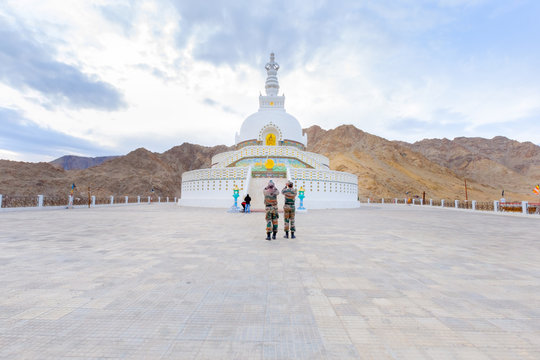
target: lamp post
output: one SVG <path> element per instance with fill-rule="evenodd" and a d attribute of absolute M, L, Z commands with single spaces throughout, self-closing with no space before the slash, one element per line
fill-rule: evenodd
<path fill-rule="evenodd" d="M 298 210 L 306 210 L 304 206 L 303 205 L 303 200 L 305 197 L 305 192 L 303 187 L 300 187 L 298 197 L 300 200 L 300 206 L 299 204 Z"/>
<path fill-rule="evenodd" d="M 239 207 L 238 209 L 237 200 L 239 196 L 239 189 L 237 185 L 235 184 L 233 188 L 233 195 L 232 195 L 234 199 L 234 205 L 230 208 L 229 212 L 238 212 L 240 211 Z"/>

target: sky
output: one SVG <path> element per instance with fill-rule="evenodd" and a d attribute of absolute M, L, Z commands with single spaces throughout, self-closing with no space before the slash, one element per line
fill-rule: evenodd
<path fill-rule="evenodd" d="M 304 128 L 315 125 L 329 130 L 345 123 L 386 139 L 413 142 L 426 138 L 485 137 L 501 136 L 540 144 L 540 2 L 535 0 L 343 0 L 339 1 L 159 0 L 3 0 L 0 4 L 0 159 L 37 162 L 49 161 L 67 154 L 85 156 L 123 155 L 140 147 L 159 153 L 186 142 L 209 146 L 234 144 L 234 136 L 245 118 L 258 110 L 258 95 L 264 91 L 265 69 L 271 51 L 280 65 L 278 76 L 287 112 L 296 117 Z"/>

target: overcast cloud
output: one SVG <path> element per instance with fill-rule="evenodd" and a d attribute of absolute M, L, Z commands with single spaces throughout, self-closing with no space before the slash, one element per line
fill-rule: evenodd
<path fill-rule="evenodd" d="M 278 74 L 282 93 L 287 94 L 286 109 L 306 127 L 316 124 L 326 129 L 349 123 L 378 136 L 412 142 L 428 137 L 482 136 L 490 138 L 497 135 L 540 144 L 540 48 L 536 45 L 540 35 L 540 3 L 533 1 L 448 0 L 314 1 L 180 1 L 22 0 L 6 0 L 0 6 L 0 157 L 14 160 L 45 161 L 68 153 L 91 156 L 126 153 L 138 147 L 160 152 L 186 141 L 204 145 L 231 144 L 244 118 L 258 110 L 258 93 L 264 90 L 265 65 L 272 50 L 281 68 Z"/>

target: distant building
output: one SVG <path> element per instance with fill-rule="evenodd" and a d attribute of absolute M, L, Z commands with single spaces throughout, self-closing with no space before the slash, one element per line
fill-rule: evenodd
<path fill-rule="evenodd" d="M 233 202 L 232 194 L 234 185 L 240 188 L 241 200 L 248 192 L 252 200 L 252 209 L 263 209 L 262 190 L 271 178 L 275 182 L 279 190 L 283 188 L 287 180 L 291 180 L 298 189 L 303 188 L 305 192 L 304 206 L 308 209 L 325 208 L 348 208 L 358 206 L 358 176 L 348 173 L 329 170 L 329 159 L 324 156 L 306 151 L 307 135 L 302 133 L 301 125 L 296 118 L 286 112 L 284 107 L 285 97 L 278 95 L 279 85 L 277 74 L 279 66 L 275 61 L 273 52 L 266 66 L 267 76 L 265 87 L 267 96 L 259 96 L 259 110 L 245 119 L 235 138 L 236 150 L 219 154 L 213 157 L 211 168 L 185 172 L 182 177 L 182 194 L 179 204 L 186 206 L 217 207 L 230 207 Z"/>

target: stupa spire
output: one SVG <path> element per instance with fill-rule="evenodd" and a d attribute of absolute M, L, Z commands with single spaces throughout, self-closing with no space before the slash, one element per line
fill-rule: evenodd
<path fill-rule="evenodd" d="M 279 64 L 275 62 L 274 53 L 270 53 L 270 61 L 264 66 L 267 71 L 267 78 L 265 83 L 266 95 L 269 96 L 277 96 L 279 89 L 279 83 L 277 77 L 277 72 L 279 69 Z"/>

